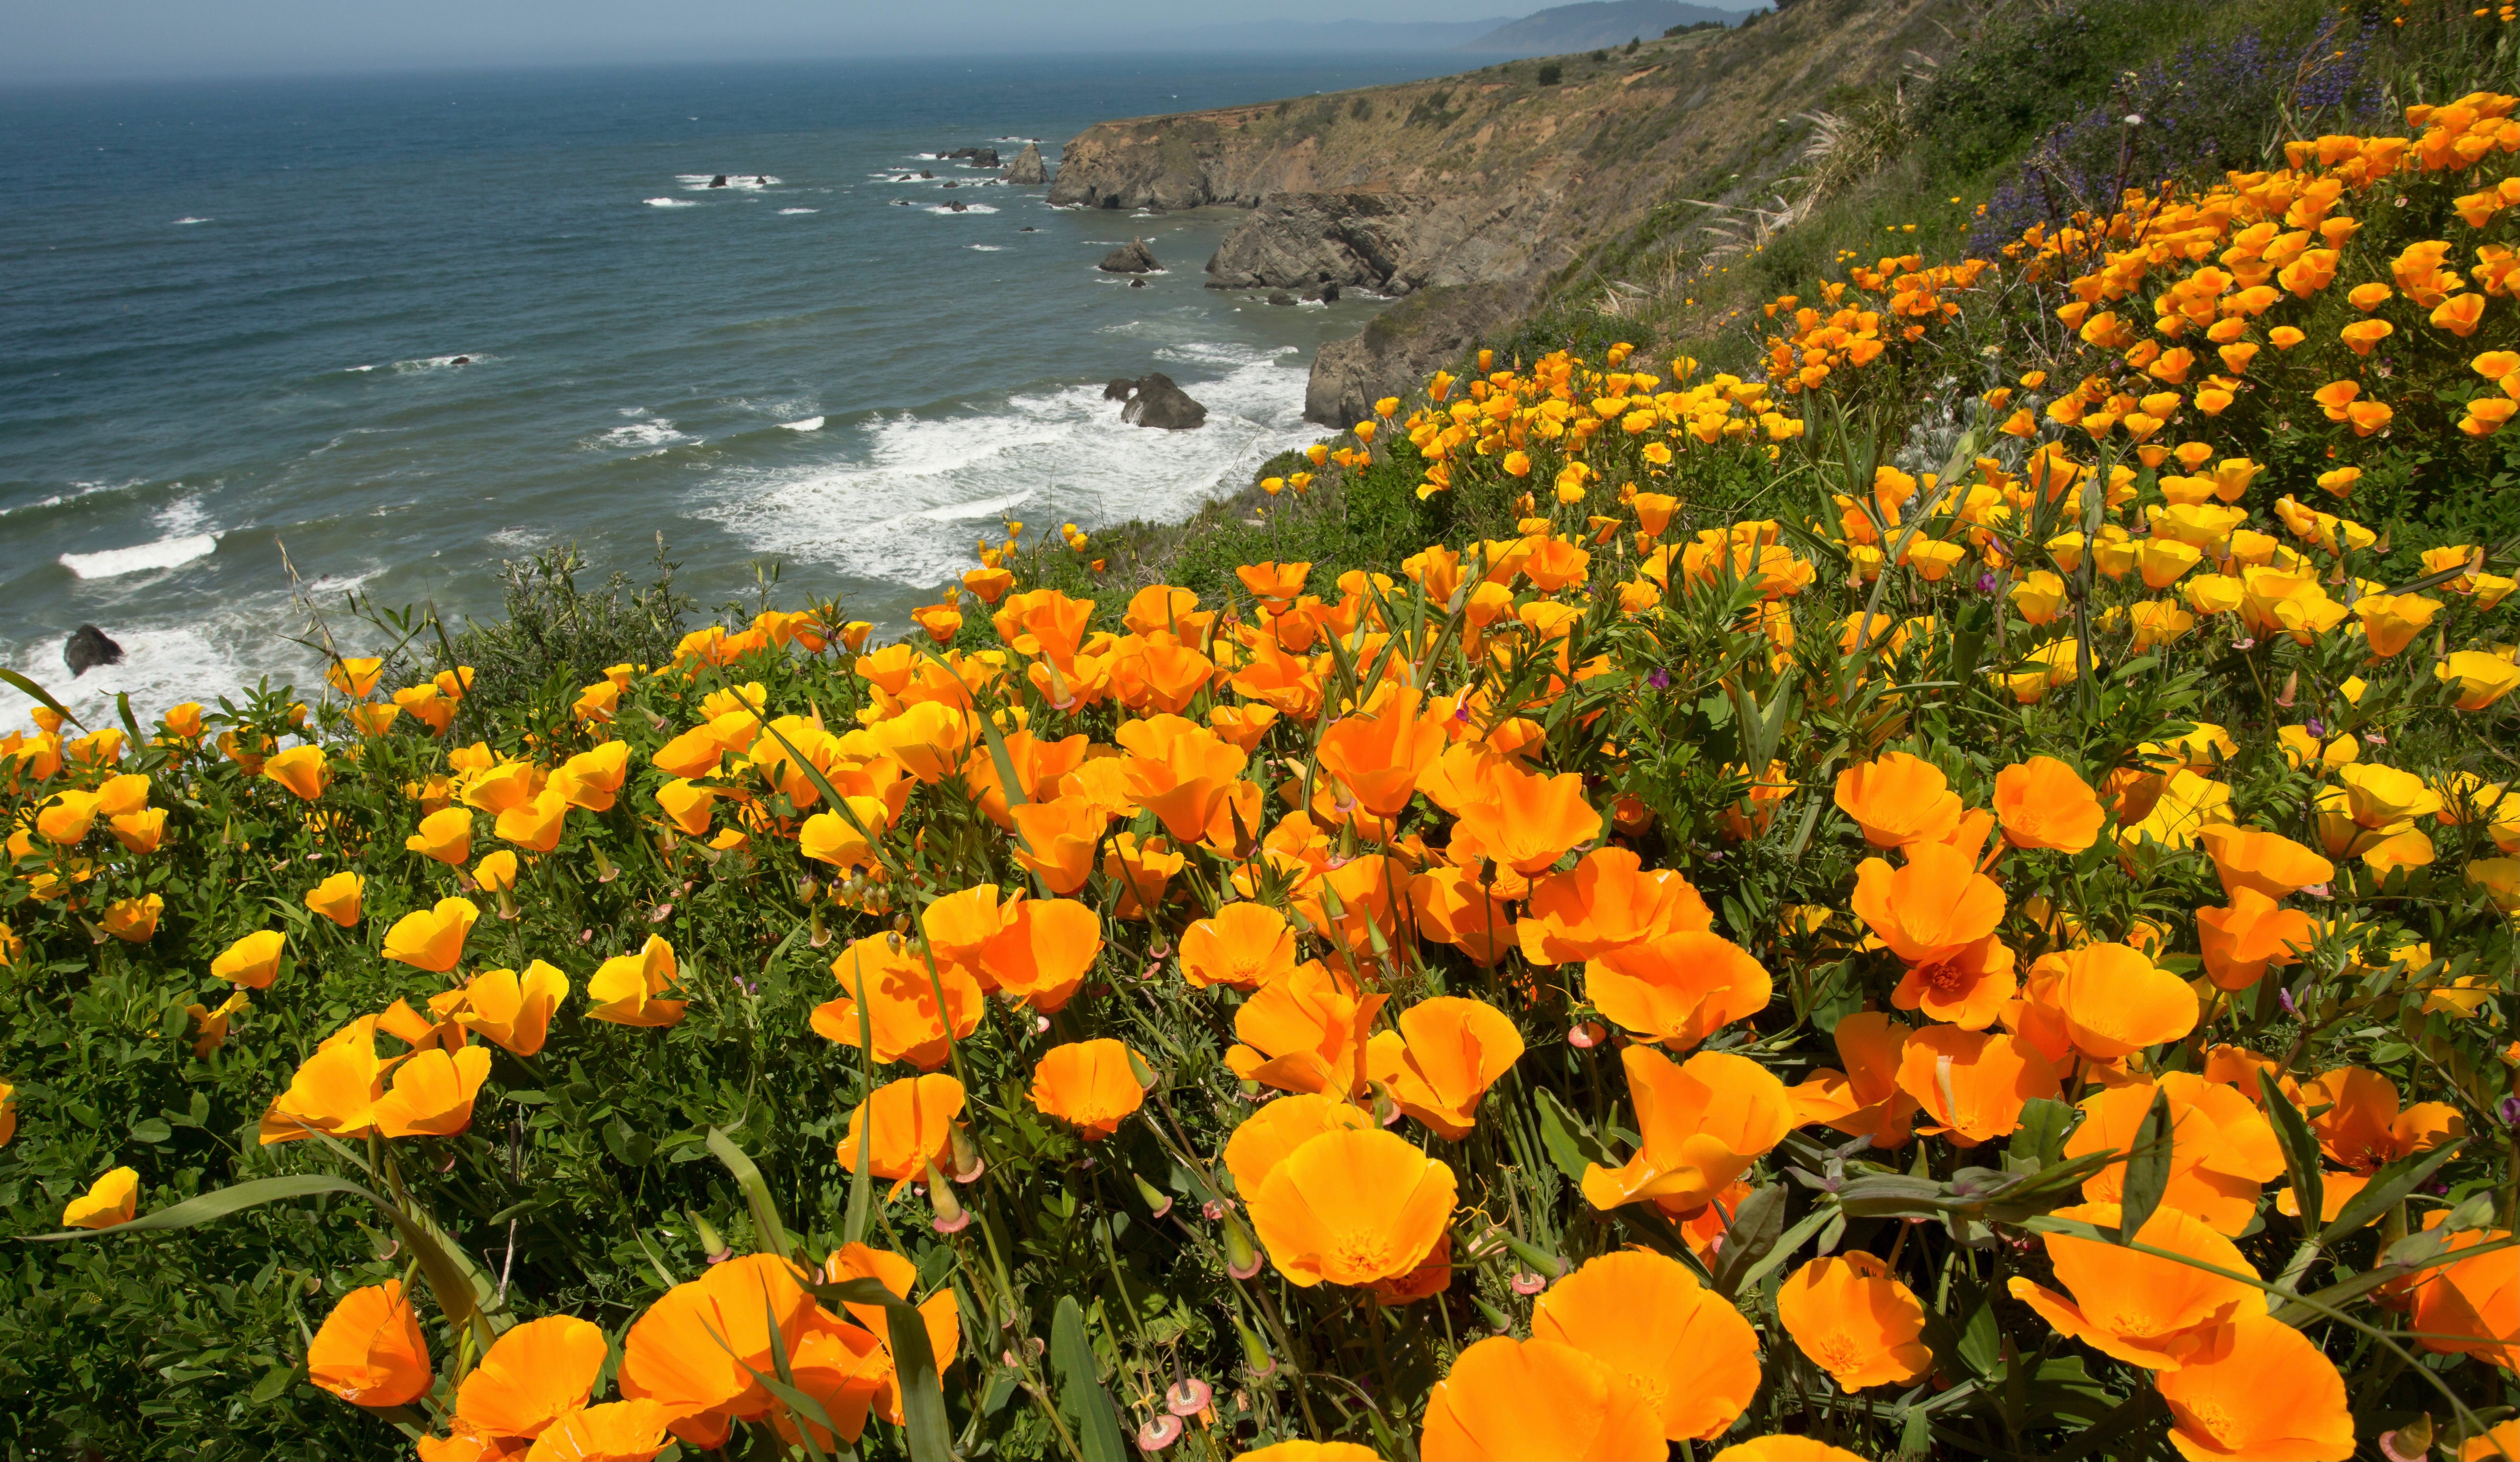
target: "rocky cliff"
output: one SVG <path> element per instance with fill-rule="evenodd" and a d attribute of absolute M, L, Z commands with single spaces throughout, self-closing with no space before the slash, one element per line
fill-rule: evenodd
<path fill-rule="evenodd" d="M 1835 89 L 1894 79 L 1909 49 L 1945 44 L 1961 0 L 1806 0 L 1741 30 L 1702 31 L 1552 62 L 1561 80 L 1544 87 L 1541 67 L 1526 61 L 1431 80 L 1253 106 L 1099 123 L 1067 143 L 1049 198 L 1057 205 L 1168 210 L 1223 204 L 1252 209 L 1206 265 L 1215 287 L 1301 290 L 1325 283 L 1393 295 L 1446 294 L 1392 312 L 1359 340 L 1325 348 L 1316 360 L 1306 415 L 1328 426 L 1358 421 L 1375 396 L 1396 393 L 1480 337 L 1498 335 L 1583 272 L 1582 262 L 1605 243 L 1663 226 L 1675 200 L 1744 198 L 1792 160 L 1779 125 Z"/>

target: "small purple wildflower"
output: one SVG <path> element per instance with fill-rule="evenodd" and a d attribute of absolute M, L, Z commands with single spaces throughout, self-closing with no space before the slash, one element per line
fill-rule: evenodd
<path fill-rule="evenodd" d="M 2314 717 L 2306 721 L 2305 728 L 2310 735 L 2315 738 L 2324 738 L 2326 734 L 2326 729 L 2322 721 L 2318 718 Z"/>
<path fill-rule="evenodd" d="M 2503 1098 L 2498 1109 L 2498 1116 L 2509 1125 L 2520 1126 L 2520 1095 Z"/>
<path fill-rule="evenodd" d="M 1663 690 L 1668 688 L 1670 684 L 1670 676 L 1666 669 L 1658 667 L 1648 675 L 1646 683 L 1656 690 Z"/>
<path fill-rule="evenodd" d="M 1982 572 L 1976 582 L 1976 591 L 1982 595 L 1993 593 L 1997 586 L 1997 577 L 1992 571 Z"/>
<path fill-rule="evenodd" d="M 2298 1016 L 2298 1011 L 2295 1001 L 2289 989 L 2278 989 L 2278 1002 L 2285 1013 L 2289 1016 Z"/>

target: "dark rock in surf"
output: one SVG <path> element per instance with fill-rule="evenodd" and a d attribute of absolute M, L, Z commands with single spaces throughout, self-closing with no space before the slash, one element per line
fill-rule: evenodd
<path fill-rule="evenodd" d="M 1159 270 L 1162 266 L 1142 239 L 1134 239 L 1130 245 L 1112 251 L 1097 267 L 1104 272 L 1142 274 Z"/>
<path fill-rule="evenodd" d="M 1130 279 L 1130 287 L 1134 289 L 1141 289 L 1148 287 L 1147 278 L 1143 276 L 1137 276 Z"/>
<path fill-rule="evenodd" d="M 968 206 L 959 201 L 952 201 L 945 206 L 950 211 L 961 212 L 968 210 Z"/>
<path fill-rule="evenodd" d="M 1293 306 L 1298 302 L 1295 297 L 1283 291 L 1273 291 L 1266 297 L 1266 303 L 1277 306 Z"/>
<path fill-rule="evenodd" d="M 932 179 L 934 175 L 932 170 L 923 169 L 919 172 L 920 179 Z"/>
<path fill-rule="evenodd" d="M 1126 401 L 1137 388 L 1137 382 L 1128 378 L 1117 378 L 1107 383 L 1102 399 Z"/>
<path fill-rule="evenodd" d="M 1166 375 L 1153 371 L 1136 382 L 1116 381 L 1106 388 L 1105 399 L 1122 388 L 1128 388 L 1122 414 L 1123 421 L 1143 427 L 1166 430 L 1190 430 L 1204 424 L 1207 409 L 1189 395 Z"/>
<path fill-rule="evenodd" d="M 76 678 L 95 666 L 120 664 L 124 658 L 124 650 L 94 624 L 82 624 L 68 637 L 64 654 L 64 661 Z"/>
<path fill-rule="evenodd" d="M 708 186 L 713 189 L 729 187 L 728 175 L 719 174 L 714 176 Z"/>
<path fill-rule="evenodd" d="M 1006 182 L 1021 186 L 1040 186 L 1050 182 L 1050 175 L 1038 147 L 1027 142 L 1012 163 L 1006 169 Z"/>

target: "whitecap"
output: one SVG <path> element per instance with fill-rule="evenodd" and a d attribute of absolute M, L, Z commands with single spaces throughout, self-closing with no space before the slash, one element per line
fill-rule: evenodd
<path fill-rule="evenodd" d="M 374 372 L 378 367 L 373 364 L 365 364 L 346 368 L 343 373 L 348 374 L 355 374 Z"/>
<path fill-rule="evenodd" d="M 1305 352 L 1202 344 L 1183 347 L 1211 368 L 1185 376 L 1184 388 L 1210 410 L 1205 426 L 1189 432 L 1163 432 L 1126 424 L 1099 382 L 1018 395 L 986 412 L 880 417 L 850 434 L 861 444 L 845 464 L 754 469 L 726 475 L 723 498 L 698 510 L 757 549 L 905 586 L 931 587 L 971 567 L 968 538 L 938 525 L 1014 515 L 1076 522 L 1088 529 L 1131 518 L 1179 520 L 1206 498 L 1241 488 L 1270 455 L 1316 440 L 1320 431 L 1301 419 L 1307 373 Z"/>
<path fill-rule="evenodd" d="M 974 244 L 967 247 L 975 251 L 1003 251 L 1005 246 L 996 246 L 980 244 Z"/>
<path fill-rule="evenodd" d="M 925 210 L 935 214 L 945 215 L 975 214 L 988 214 L 998 212 L 997 208 L 991 206 L 974 204 L 966 206 L 959 210 L 943 205 L 930 206 Z"/>
<path fill-rule="evenodd" d="M 791 215 L 812 214 L 818 212 L 818 209 L 807 207 L 786 207 L 778 210 L 781 215 L 785 216 Z"/>
<path fill-rule="evenodd" d="M 592 448 L 607 449 L 648 448 L 659 450 L 672 445 L 696 440 L 680 431 L 668 420 L 657 419 L 636 421 L 611 429 L 581 444 Z"/>
<path fill-rule="evenodd" d="M 771 175 L 733 174 L 676 174 L 676 181 L 688 190 L 725 192 L 733 191 L 755 192 L 780 185 L 782 179 Z M 725 179 L 722 185 L 715 181 L 721 177 Z"/>
<path fill-rule="evenodd" d="M 828 418 L 818 415 L 799 420 L 781 424 L 785 429 L 797 432 L 810 432 L 822 430 Z"/>
<path fill-rule="evenodd" d="M 188 215 L 172 221 L 176 226 L 203 224 L 214 220 L 208 217 L 192 216 Z"/>
<path fill-rule="evenodd" d="M 447 369 L 458 369 L 490 362 L 499 358 L 488 354 L 477 352 L 461 352 L 451 354 L 401 360 L 393 363 L 391 369 L 398 373 L 417 373 Z"/>
<path fill-rule="evenodd" d="M 689 200 L 682 200 L 669 197 L 660 197 L 644 200 L 649 206 L 667 208 L 697 206 L 696 203 Z"/>
<path fill-rule="evenodd" d="M 135 547 L 83 554 L 63 553 L 58 561 L 82 580 L 92 580 L 173 568 L 213 553 L 219 540 L 215 534 L 200 533 L 170 537 Z"/>

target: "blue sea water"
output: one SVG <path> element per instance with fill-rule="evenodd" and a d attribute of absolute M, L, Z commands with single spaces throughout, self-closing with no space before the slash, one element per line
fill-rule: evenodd
<path fill-rule="evenodd" d="M 750 588 L 755 562 L 776 556 L 791 592 L 840 593 L 861 616 L 892 621 L 971 564 L 972 539 L 1011 515 L 1042 527 L 1183 514 L 1278 449 L 1311 439 L 1299 408 L 1312 348 L 1362 327 L 1376 301 L 1283 308 L 1202 287 L 1201 267 L 1233 216 L 1050 209 L 1044 196 L 930 156 L 960 146 L 1056 146 L 1093 121 L 1336 90 L 1456 69 L 1445 57 L 1125 57 L 820 63 L 0 91 L 0 660 L 92 712 L 126 691 L 142 712 L 270 678 L 310 684 L 304 601 L 356 641 L 338 606 L 352 588 L 386 604 L 432 602 L 449 620 L 495 612 L 497 566 L 547 545 L 580 544 L 596 572 L 644 567 L 660 535 L 707 604 Z M 1102 384 L 1156 368 L 1174 376 L 1212 412 L 1202 430 L 1171 434 L 1122 425 Z M 60 646 L 79 622 L 105 626 L 129 659 L 71 682 Z M 1133 235 L 1146 237 L 1168 270 L 1137 290 L 1093 265 Z M 23 723 L 26 702 L 0 686 L 0 728 Z"/>

